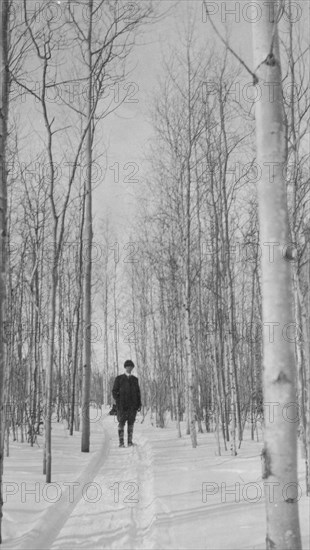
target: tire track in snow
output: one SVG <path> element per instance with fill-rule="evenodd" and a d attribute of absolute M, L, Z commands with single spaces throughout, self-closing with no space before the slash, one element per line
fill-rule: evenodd
<path fill-rule="evenodd" d="M 173 546 L 171 539 L 170 526 L 158 524 L 158 515 L 170 512 L 163 503 L 154 496 L 154 458 L 151 446 L 148 440 L 140 434 L 135 435 L 138 445 L 130 449 L 118 449 L 117 444 L 117 435 L 114 433 L 114 441 L 111 446 L 110 453 L 94 479 L 95 483 L 104 488 L 103 497 L 91 504 L 81 501 L 76 507 L 52 545 L 52 550 L 83 548 L 118 550 L 158 550 Z M 137 502 L 130 501 L 129 495 L 121 494 L 121 487 L 130 482 L 138 489 Z M 112 500 L 111 486 L 115 486 L 119 482 L 119 499 L 116 503 Z M 112 429 L 110 425 L 110 434 Z"/>
<path fill-rule="evenodd" d="M 52 546 L 53 550 L 77 547 L 97 549 L 108 548 L 109 550 L 120 549 L 156 548 L 152 545 L 145 546 L 145 535 L 147 535 L 143 525 L 145 494 L 145 479 L 150 478 L 143 444 L 140 437 L 139 445 L 132 448 L 119 449 L 114 435 L 114 442 L 111 446 L 110 453 L 94 480 L 96 484 L 104 489 L 102 498 L 91 504 L 80 501 L 76 508 Z M 138 497 L 137 502 L 132 502 L 128 493 L 122 493 L 122 486 L 129 482 L 138 489 Z M 119 484 L 118 498 L 112 502 L 111 486 L 115 488 L 115 484 Z"/>
<path fill-rule="evenodd" d="M 30 532 L 22 536 L 20 540 L 14 540 L 11 546 L 9 542 L 5 547 L 8 549 L 29 550 L 42 550 L 49 549 L 60 531 L 82 498 L 83 494 L 83 487 L 96 476 L 97 471 L 101 468 L 103 460 L 104 462 L 109 454 L 110 444 L 110 438 L 107 430 L 103 427 L 103 442 L 100 448 L 94 455 L 79 477 L 75 480 L 79 485 L 75 488 L 73 502 L 70 502 L 70 487 L 68 487 L 62 493 L 61 499 L 53 504 L 47 507 L 34 525 Z"/>
<path fill-rule="evenodd" d="M 148 440 L 145 440 L 145 444 L 143 448 L 144 452 L 144 456 L 140 452 L 140 460 L 145 463 L 144 476 L 143 482 L 144 494 L 139 512 L 142 513 L 143 521 L 140 528 L 141 534 L 141 546 L 137 546 L 138 549 L 150 548 L 154 550 L 159 550 L 174 547 L 171 533 L 170 526 L 160 526 L 158 522 L 158 515 L 164 513 L 170 512 L 165 505 L 159 498 L 155 496 L 155 475 L 153 466 L 155 460 L 151 446 Z"/>
<path fill-rule="evenodd" d="M 168 515 L 170 511 L 166 505 L 155 495 L 155 490 L 154 457 L 151 445 L 146 438 L 139 434 L 137 438 L 139 445 L 133 448 L 133 452 L 130 458 L 132 462 L 127 471 L 134 477 L 139 488 L 139 500 L 136 506 L 131 508 L 129 522 L 125 531 L 121 526 L 113 534 L 105 535 L 103 548 L 109 548 L 109 550 L 119 550 L 120 548 L 128 550 L 159 550 L 169 548 L 178 548 L 173 539 L 170 527 L 168 524 L 162 525 L 158 522 L 158 518 L 164 514 Z"/>
<path fill-rule="evenodd" d="M 114 502 L 113 497 L 116 493 L 109 488 L 117 483 L 125 481 L 133 481 L 132 456 L 133 449 L 116 449 L 115 425 L 106 424 L 105 429 L 108 441 L 115 440 L 109 447 L 109 452 L 101 462 L 91 479 L 95 489 L 100 490 L 99 498 L 92 494 L 91 489 L 88 493 L 89 500 L 80 498 L 63 523 L 53 539 L 49 548 L 93 548 L 113 548 L 113 541 L 119 541 L 127 537 L 128 532 L 133 529 L 133 523 L 128 512 L 128 507 L 121 502 Z M 117 549 L 123 546 L 117 544 Z M 87 482 L 91 482 L 88 477 Z"/>

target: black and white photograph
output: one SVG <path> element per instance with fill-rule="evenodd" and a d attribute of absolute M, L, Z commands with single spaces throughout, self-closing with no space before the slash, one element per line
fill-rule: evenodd
<path fill-rule="evenodd" d="M 310 0 L 0 0 L 0 550 L 310 550 Z"/>

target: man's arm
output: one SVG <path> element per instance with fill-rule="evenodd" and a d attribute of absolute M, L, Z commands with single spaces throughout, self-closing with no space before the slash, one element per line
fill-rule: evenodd
<path fill-rule="evenodd" d="M 120 383 L 119 376 L 117 376 L 114 382 L 113 388 L 112 391 L 112 395 L 116 402 L 117 405 L 118 401 L 120 393 Z"/>
<path fill-rule="evenodd" d="M 138 379 L 137 380 L 137 387 L 138 403 L 138 410 L 140 410 L 142 406 L 141 399 L 141 395 Z"/>

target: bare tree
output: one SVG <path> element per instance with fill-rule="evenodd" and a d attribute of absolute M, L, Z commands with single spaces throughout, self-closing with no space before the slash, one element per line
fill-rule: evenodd
<path fill-rule="evenodd" d="M 284 413 L 289 404 L 296 404 L 296 374 L 294 346 L 287 338 L 282 338 L 282 329 L 290 324 L 294 318 L 292 307 L 293 300 L 291 267 L 288 260 L 292 259 L 292 250 L 289 244 L 289 224 L 286 198 L 285 171 L 287 155 L 284 108 L 283 104 L 281 66 L 278 39 L 278 19 L 282 7 L 274 0 L 268 4 L 261 4 L 262 15 L 253 25 L 253 49 L 257 83 L 260 87 L 261 99 L 256 105 L 256 130 L 257 158 L 261 172 L 258 188 L 260 236 L 261 249 L 265 250 L 268 243 L 273 246 L 274 254 L 272 258 L 264 252 L 262 256 L 262 305 L 263 321 L 267 326 L 273 323 L 280 324 L 280 329 L 274 331 L 274 337 L 270 338 L 268 331 L 264 332 L 263 341 L 265 424 L 263 459 L 264 463 L 263 477 L 269 489 L 271 482 L 276 488 L 274 498 L 270 498 L 270 494 L 266 489 L 266 504 L 267 524 L 266 545 L 268 549 L 301 549 L 301 543 L 298 510 L 297 441 L 297 423 L 288 421 Z M 266 407 L 277 403 L 273 409 L 274 417 Z M 291 494 L 287 493 L 287 486 L 293 487 Z M 270 86 L 275 94 L 270 96 Z"/>
<path fill-rule="evenodd" d="M 8 85 L 9 81 L 8 74 L 8 32 L 9 4 L 8 0 L 4 0 L 0 6 L 0 111 L 0 542 L 2 541 L 1 532 L 2 510 L 3 501 L 2 496 L 2 484 L 3 464 L 4 442 L 5 418 L 4 395 L 5 367 L 6 357 L 6 350 L 4 332 L 4 324 L 6 316 L 5 312 L 6 302 L 6 249 L 7 245 L 6 240 L 7 212 L 7 182 L 6 159 L 7 126 L 8 116 Z"/>
<path fill-rule="evenodd" d="M 309 148 L 305 139 L 309 125 L 310 104 L 309 77 L 305 62 L 309 55 L 310 46 L 302 24 L 293 22 L 291 1 L 285 6 L 287 23 L 285 25 L 287 32 L 282 33 L 280 45 L 282 46 L 286 71 L 284 71 L 283 84 L 285 91 L 283 95 L 286 117 L 287 147 L 287 167 L 286 171 L 287 187 L 287 197 L 289 213 L 291 238 L 292 244 L 296 245 L 296 256 L 292 264 L 294 286 L 295 313 L 296 321 L 300 331 L 300 337 L 296 338 L 296 354 L 298 374 L 298 387 L 300 411 L 300 433 L 302 444 L 302 448 L 306 464 L 306 478 L 307 494 L 310 495 L 310 407 L 309 398 L 310 376 L 309 333 L 308 329 L 310 312 L 307 303 L 309 299 L 309 251 L 307 246 L 308 238 L 310 213 L 309 208 L 309 176 L 308 167 L 310 155 Z"/>

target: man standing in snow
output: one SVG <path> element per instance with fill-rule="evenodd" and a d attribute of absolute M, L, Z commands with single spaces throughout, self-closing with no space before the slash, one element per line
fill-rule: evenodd
<path fill-rule="evenodd" d="M 117 416 L 118 422 L 119 446 L 124 448 L 124 430 L 125 424 L 127 421 L 127 426 L 128 446 L 132 446 L 133 428 L 137 411 L 141 410 L 141 399 L 138 378 L 131 374 L 134 367 L 134 364 L 132 360 L 126 360 L 124 364 L 125 373 L 116 377 L 112 391 L 112 395 L 116 402 Z"/>

